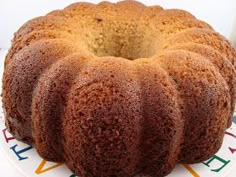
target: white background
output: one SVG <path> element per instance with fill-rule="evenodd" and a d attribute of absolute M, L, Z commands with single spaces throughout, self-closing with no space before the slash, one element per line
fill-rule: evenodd
<path fill-rule="evenodd" d="M 157 1 L 154 0 L 140 1 L 148 5 L 158 4 L 166 8 L 180 8 L 189 11 L 193 14 L 198 18 L 207 22 L 215 28 L 216 30 L 232 40 L 234 35 L 236 40 L 236 27 L 233 31 L 233 27 L 236 26 L 236 0 L 171 0 L 161 0 Z M 10 41 L 13 37 L 13 33 L 25 22 L 30 19 L 34 17 L 43 15 L 52 10 L 62 8 L 76 1 L 74 0 L 49 0 L 0 0 L 0 48 L 4 48 L 7 49 L 10 45 Z M 0 149 L 0 176 L 7 177 L 20 177 L 18 173 L 12 168 L 10 163 L 8 162 L 4 153 Z M 3 63 L 3 59 L 1 56 L 0 67 Z M 89 2 L 100 2 L 90 0 Z M 234 177 L 234 174 L 228 176 L 230 177 Z M 117 1 L 111 0 L 112 3 Z"/>

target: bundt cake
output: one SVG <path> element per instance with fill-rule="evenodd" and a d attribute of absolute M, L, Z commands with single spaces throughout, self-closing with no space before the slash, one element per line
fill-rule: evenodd
<path fill-rule="evenodd" d="M 183 10 L 171 9 L 166 10 L 159 6 L 148 7 L 138 2 L 132 1 L 124 1 L 116 3 L 102 2 L 96 5 L 88 3 L 75 3 L 62 10 L 56 10 L 44 16 L 36 18 L 26 23 L 16 32 L 10 49 L 5 60 L 5 67 L 3 79 L 3 101 L 6 119 L 6 126 L 16 139 L 33 145 L 41 156 L 47 160 L 60 162 L 64 162 L 74 173 L 83 177 L 128 177 L 140 174 L 158 177 L 168 175 L 177 163 L 196 163 L 210 158 L 221 146 L 225 129 L 230 126 L 236 99 L 236 51 L 226 39 L 215 31 L 208 24 L 197 19 L 189 13 Z"/>

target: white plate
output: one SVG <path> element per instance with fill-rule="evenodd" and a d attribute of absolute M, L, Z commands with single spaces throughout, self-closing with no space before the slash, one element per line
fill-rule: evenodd
<path fill-rule="evenodd" d="M 75 177 L 71 171 L 63 164 L 48 162 L 42 159 L 37 153 L 35 149 L 29 146 L 14 139 L 6 130 L 4 121 L 4 117 L 2 109 L 2 103 L 0 99 L 0 146 L 7 155 L 14 166 L 26 177 Z M 218 153 L 210 159 L 202 163 L 191 165 L 177 165 L 174 171 L 167 177 L 210 177 L 232 177 L 232 175 L 228 176 L 229 173 L 236 169 L 236 113 L 234 122 L 235 121 L 232 125 L 226 132 L 226 133 L 222 147 Z M 1 51 L 0 60 L 0 71 L 4 70 L 3 69 L 3 64 L 2 64 L 4 54 Z M 1 77 L 1 72 L 0 73 L 0 79 Z"/>

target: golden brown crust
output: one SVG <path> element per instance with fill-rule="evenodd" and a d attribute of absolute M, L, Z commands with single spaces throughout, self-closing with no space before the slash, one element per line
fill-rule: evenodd
<path fill-rule="evenodd" d="M 54 39 L 56 40 L 42 40 L 30 45 L 29 47 L 23 49 L 12 58 L 9 63 L 5 68 L 3 80 L 3 102 L 7 113 L 7 117 L 15 119 L 7 119 L 8 123 L 8 128 L 14 130 L 14 132 L 18 134 L 17 139 L 21 139 L 27 142 L 32 142 L 31 135 L 31 131 L 26 127 L 30 126 L 29 122 L 31 121 L 31 107 L 33 92 L 37 84 L 39 78 L 46 68 L 53 64 L 56 61 L 61 59 L 76 50 L 72 46 L 72 44 L 65 40 Z M 15 130 L 14 125 L 20 128 L 20 130 Z M 25 123 L 28 126 L 24 126 Z"/>
<path fill-rule="evenodd" d="M 6 123 L 9 131 L 18 139 L 34 145 L 41 156 L 48 160 L 66 162 L 67 166 L 75 173 L 84 177 L 103 176 L 122 176 L 126 177 L 141 173 L 153 176 L 163 176 L 168 174 L 174 167 L 177 162 L 192 163 L 207 159 L 217 151 L 221 145 L 225 128 L 230 125 L 236 98 L 236 51 L 224 37 L 214 31 L 210 25 L 197 19 L 186 11 L 175 9 L 164 9 L 159 6 L 148 7 L 138 2 L 129 0 L 116 3 L 102 2 L 96 5 L 88 3 L 75 3 L 61 10 L 52 11 L 45 16 L 36 18 L 23 25 L 15 34 L 11 47 L 5 60 L 5 67 L 3 81 L 3 103 L 6 110 Z"/>
<path fill-rule="evenodd" d="M 140 144 L 139 140 L 141 127 L 140 126 L 141 111 L 140 100 L 140 90 L 134 67 L 130 61 L 119 58 L 105 57 L 107 58 L 99 58 L 86 65 L 79 73 L 67 97 L 68 102 L 66 106 L 66 113 L 63 122 L 63 133 L 65 137 L 64 147 L 65 149 L 65 160 L 70 169 L 83 176 L 127 176 L 132 176 L 136 174 L 140 156 L 139 146 Z"/>
<path fill-rule="evenodd" d="M 187 29 L 181 32 L 176 34 L 177 35 L 171 36 L 166 42 L 166 46 L 165 44 L 164 48 L 172 47 L 173 45 L 177 45 L 182 44 L 188 42 L 193 42 L 199 44 L 208 45 L 213 48 L 227 58 L 232 64 L 236 69 L 236 60 L 235 55 L 236 57 L 236 51 L 234 48 L 227 39 L 226 40 L 223 36 L 216 32 L 212 30 L 208 29 L 190 28 L 191 29 Z"/>
<path fill-rule="evenodd" d="M 135 64 L 137 66 L 140 84 L 142 92 L 141 96 L 142 112 L 142 118 L 141 125 L 142 129 L 141 144 L 141 153 L 140 167 L 145 175 L 158 176 L 164 176 L 168 174 L 178 161 L 178 155 L 180 152 L 180 145 L 182 142 L 184 123 L 182 116 L 180 111 L 181 99 L 177 90 L 171 79 L 168 74 L 156 61 L 148 59 L 141 60 L 136 60 Z"/>
<path fill-rule="evenodd" d="M 235 87 L 236 83 L 236 71 L 232 64 L 229 61 L 229 60 L 217 51 L 212 48 L 212 47 L 201 44 L 199 44 L 188 42 L 190 43 L 181 44 L 183 45 L 172 46 L 171 50 L 182 49 L 196 53 L 197 53 L 209 60 L 214 64 L 218 72 L 220 73 L 227 84 L 229 88 L 231 97 L 231 113 L 228 119 L 228 126 L 229 128 L 232 122 L 232 115 L 234 111 L 235 107 L 236 95 L 236 91 Z"/>
<path fill-rule="evenodd" d="M 34 110 L 32 113 L 32 127 L 33 131 L 32 134 L 34 141 L 34 145 L 39 148 L 36 149 L 42 157 L 49 160 L 62 162 L 64 161 L 63 152 L 63 148 L 61 138 L 62 134 L 61 133 L 62 129 L 60 124 L 62 124 L 64 115 L 63 108 L 65 106 L 66 94 L 70 88 L 77 74 L 81 69 L 86 60 L 83 56 L 76 54 L 75 55 L 71 55 L 61 60 L 56 61 L 40 78 L 37 85 L 38 85 L 34 92 L 34 96 L 32 102 L 32 109 Z M 44 118 L 47 117 L 47 119 Z"/>
<path fill-rule="evenodd" d="M 222 77 L 210 61 L 194 53 L 182 50 L 175 50 L 166 52 L 158 57 L 157 60 L 165 70 L 169 73 L 170 77 L 174 80 L 180 95 L 180 96 L 184 103 L 182 111 L 182 116 L 185 121 L 184 128 L 184 135 L 182 147 L 179 159 L 182 163 L 190 163 L 199 162 L 210 158 L 212 154 L 216 153 L 222 144 L 224 131 L 227 125 L 228 119 L 231 114 L 230 95 L 228 86 Z"/>

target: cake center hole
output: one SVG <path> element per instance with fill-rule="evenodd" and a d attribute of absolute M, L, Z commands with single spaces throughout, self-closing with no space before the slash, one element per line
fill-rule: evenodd
<path fill-rule="evenodd" d="M 121 25 L 117 24 L 118 25 L 104 25 L 100 27 L 95 27 L 99 29 L 90 32 L 88 39 L 87 38 L 88 44 L 88 50 L 97 56 L 101 57 L 105 56 L 109 56 L 120 57 L 127 59 L 132 60 L 140 58 L 148 58 L 152 56 L 156 53 L 157 49 L 156 37 L 152 35 L 150 31 L 144 30 L 147 28 L 140 28 L 139 26 L 132 24 L 125 24 Z"/>

